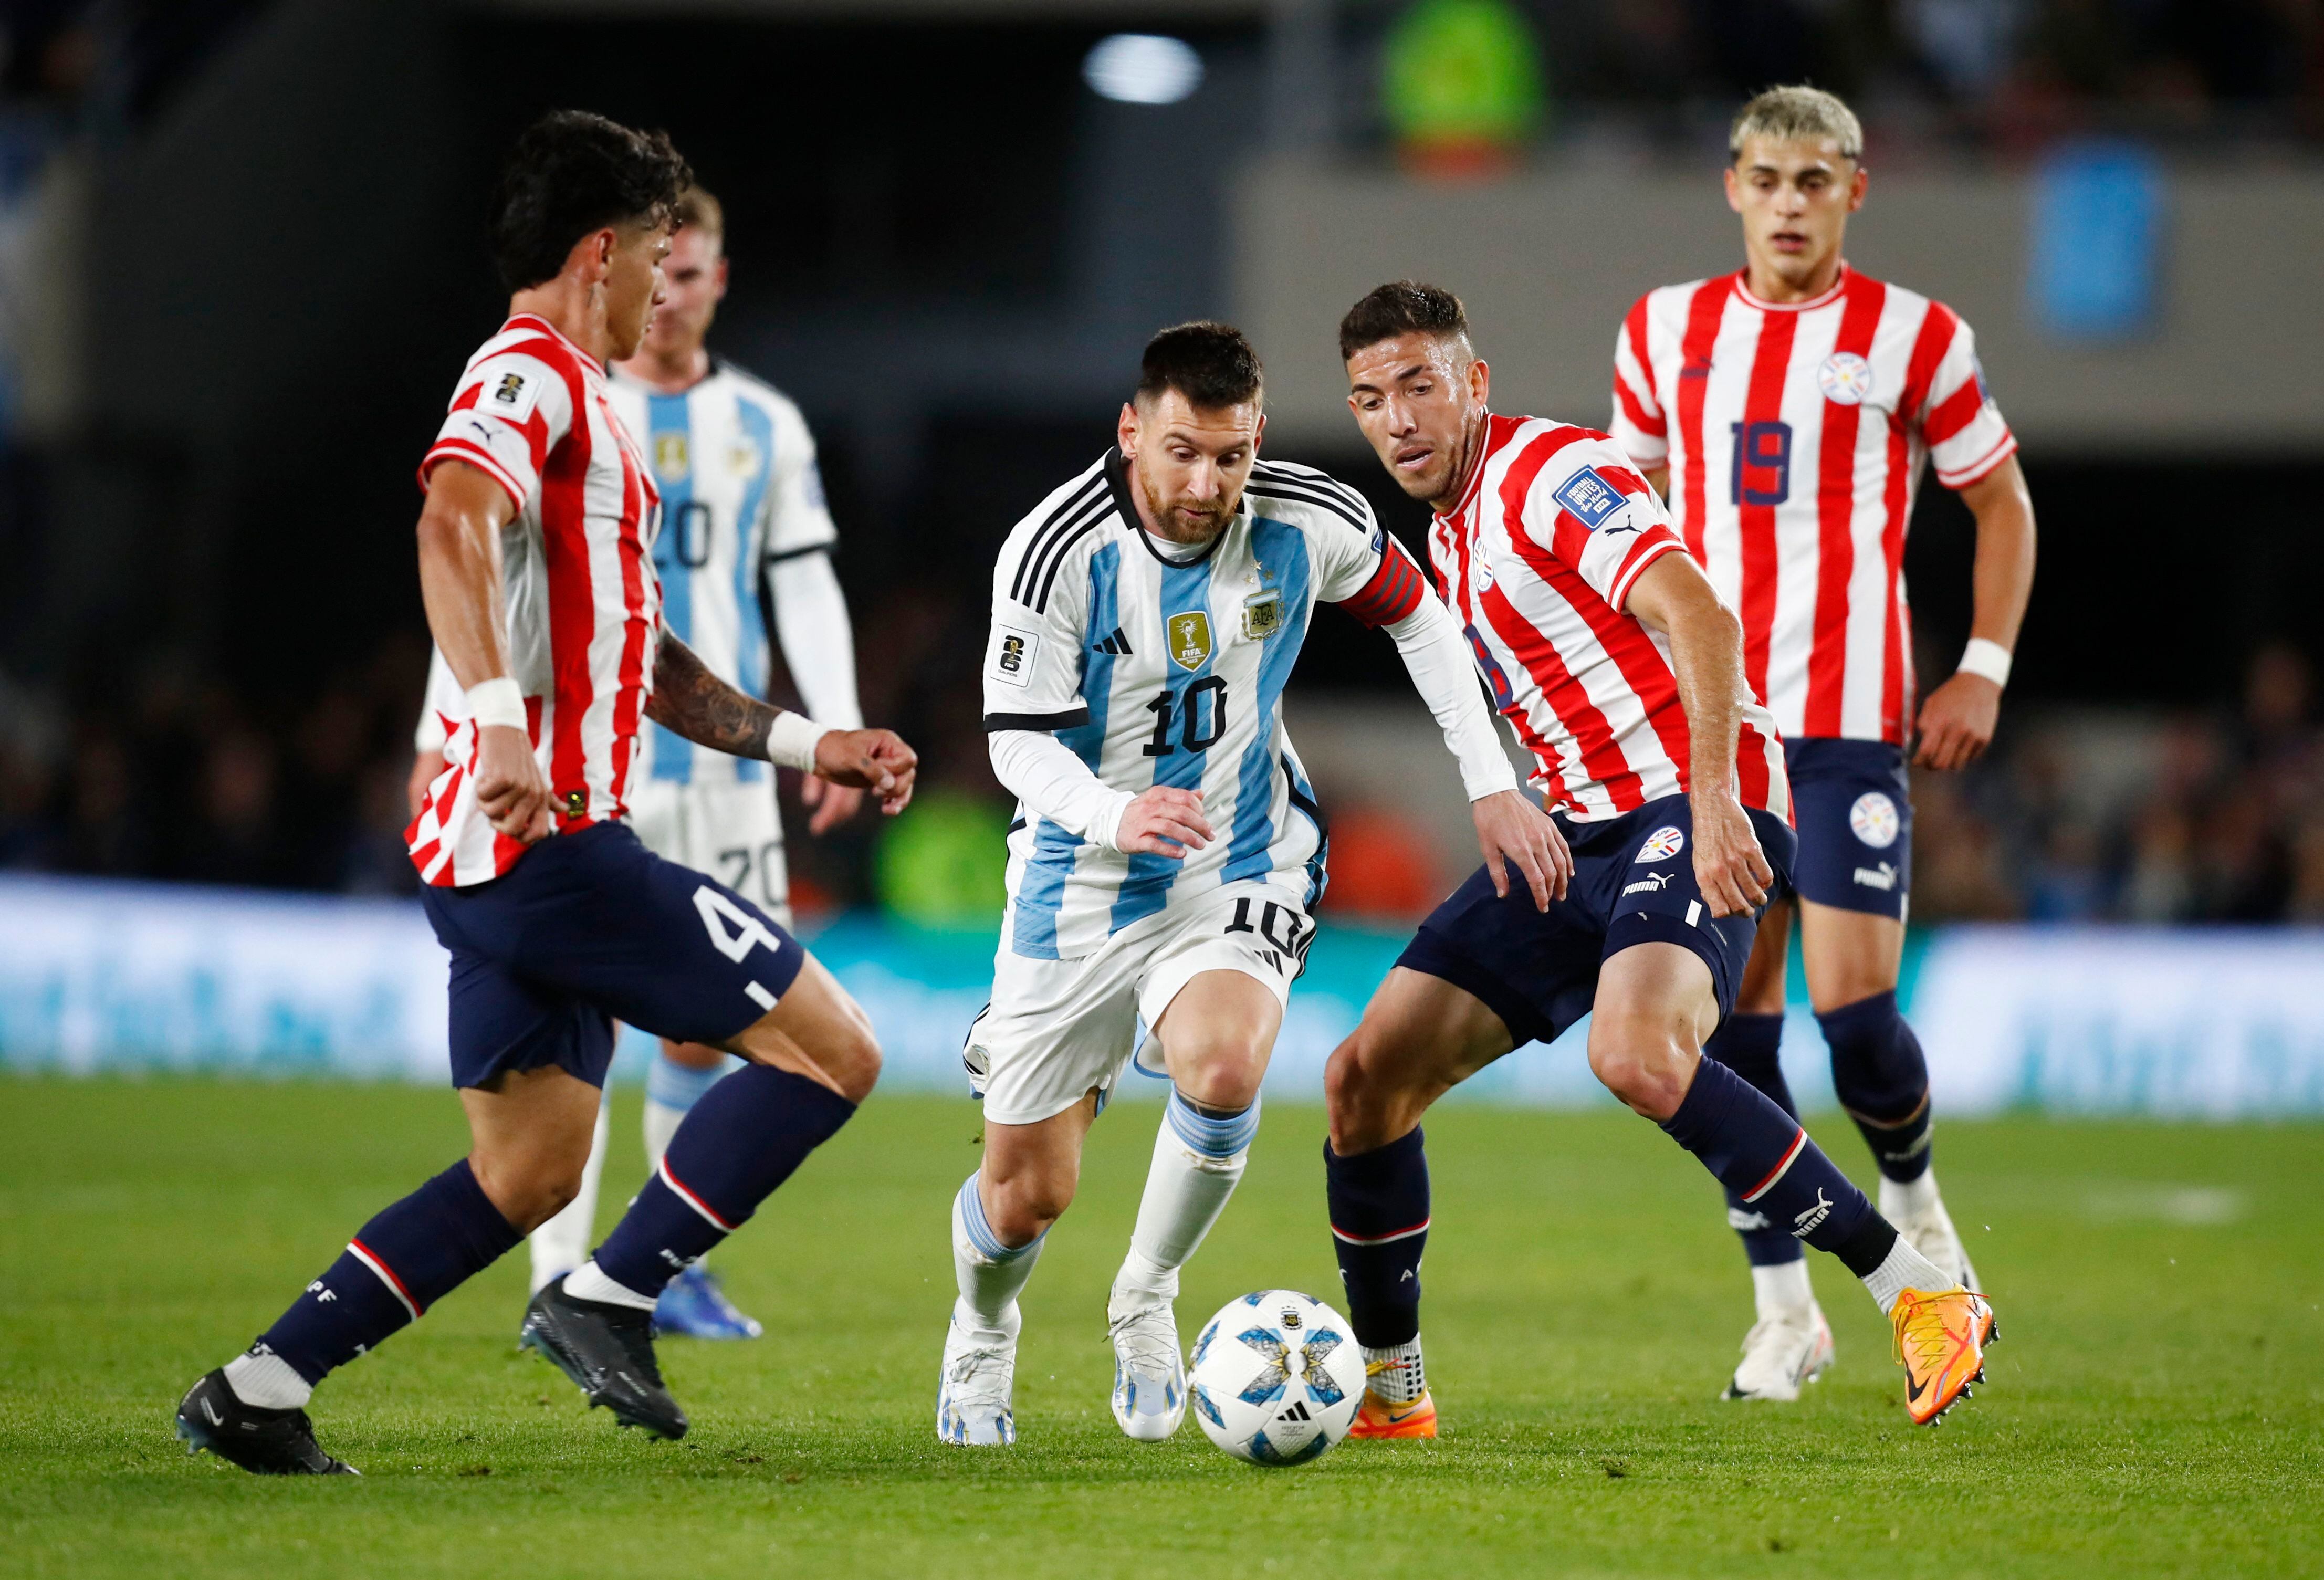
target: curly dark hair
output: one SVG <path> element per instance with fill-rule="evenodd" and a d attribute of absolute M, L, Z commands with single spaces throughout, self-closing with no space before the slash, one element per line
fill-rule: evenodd
<path fill-rule="evenodd" d="M 1420 333 L 1446 337 L 1468 336 L 1469 325 L 1462 300 L 1448 290 L 1404 279 L 1379 285 L 1351 307 L 1340 324 L 1339 342 L 1343 362 L 1366 347 L 1405 334 Z"/>
<path fill-rule="evenodd" d="M 548 113 L 521 134 L 503 169 L 494 201 L 491 236 L 496 270 L 511 293 L 549 281 L 561 271 L 576 242 L 607 225 L 673 222 L 679 195 L 691 184 L 692 171 L 664 132 L 641 133 L 590 112 L 567 110 Z"/>
<path fill-rule="evenodd" d="M 1259 400 L 1264 377 L 1259 359 L 1246 337 L 1235 327 L 1200 319 L 1166 328 L 1154 335 L 1144 350 L 1137 394 L 1142 401 L 1174 388 L 1196 408 L 1216 410 Z"/>

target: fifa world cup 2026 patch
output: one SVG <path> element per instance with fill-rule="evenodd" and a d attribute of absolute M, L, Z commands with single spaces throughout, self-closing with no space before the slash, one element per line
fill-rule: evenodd
<path fill-rule="evenodd" d="M 521 422 L 530 416 L 537 403 L 543 382 L 538 375 L 517 369 L 504 369 L 491 379 L 480 404 L 486 411 L 510 420 Z"/>
<path fill-rule="evenodd" d="M 1029 685 L 1041 639 L 1037 633 L 1006 626 L 995 626 L 994 645 L 987 670 L 989 679 L 1001 683 L 1021 688 Z"/>

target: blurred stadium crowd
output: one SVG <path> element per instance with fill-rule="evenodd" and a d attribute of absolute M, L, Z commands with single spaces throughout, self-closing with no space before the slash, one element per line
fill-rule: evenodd
<path fill-rule="evenodd" d="M 2310 663 L 2292 647 L 2266 646 L 2253 657 L 2240 706 L 2164 715 L 2030 705 L 2007 714 L 1993 755 L 1964 775 L 1917 775 L 1915 920 L 2324 921 L 2324 742 Z M 410 892 L 415 880 L 400 836 L 424 650 L 417 636 L 392 640 L 302 707 L 275 709 L 176 671 L 146 675 L 124 706 L 75 712 L 20 686 L 0 690 L 0 865 L 6 869 L 380 894 Z M 866 708 L 903 724 L 926 753 L 929 790 L 913 818 L 889 828 L 859 827 L 832 842 L 792 840 L 803 910 L 870 901 L 926 921 L 989 919 L 1000 901 L 1001 830 L 1009 810 L 985 764 L 973 700 L 945 681 L 942 638 L 866 661 Z M 1397 807 L 1336 804 L 1321 786 L 1336 824 L 1330 912 L 1386 920 L 1426 909 L 1465 853 L 1413 854 L 1429 844 Z M 900 625 L 938 633 L 975 612 L 922 604 Z"/>

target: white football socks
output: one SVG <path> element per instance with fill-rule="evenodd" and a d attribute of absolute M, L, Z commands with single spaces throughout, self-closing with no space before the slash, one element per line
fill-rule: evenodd
<path fill-rule="evenodd" d="M 1023 1246 L 1010 1247 L 1003 1244 L 989 1223 L 980 1196 L 981 1174 L 972 1174 L 955 1197 L 952 1213 L 952 1237 L 958 1298 L 954 1318 L 964 1326 L 982 1330 L 1001 1331 L 1038 1259 L 1047 1232 Z"/>
<path fill-rule="evenodd" d="M 245 1405 L 266 1409 L 303 1409 L 312 1396 L 313 1387 L 298 1372 L 278 1355 L 269 1353 L 245 1353 L 227 1363 L 224 1369 L 226 1382 L 234 1394 Z"/>
<path fill-rule="evenodd" d="M 1391 1408 L 1411 1405 L 1426 1394 L 1427 1387 L 1420 1338 L 1418 1335 L 1407 1344 L 1380 1348 L 1363 1347 L 1362 1354 L 1367 1365 L 1367 1390 Z"/>
<path fill-rule="evenodd" d="M 1891 1312 L 1903 1290 L 1909 1288 L 1932 1293 L 1955 1289 L 1955 1282 L 1924 1257 L 1901 1234 L 1881 1264 L 1862 1280 L 1885 1316 Z"/>
<path fill-rule="evenodd" d="M 610 1095 L 602 1099 L 595 1122 L 591 1149 L 576 1197 L 562 1210 L 532 1231 L 528 1242 L 530 1268 L 530 1292 L 536 1293 L 558 1276 L 573 1271 L 590 1255 L 599 1189 L 609 1141 Z"/>
<path fill-rule="evenodd" d="M 1259 1128 L 1259 1103 L 1233 1114 L 1213 1118 L 1197 1111 L 1173 1089 L 1158 1134 L 1129 1252 L 1113 1285 L 1116 1296 L 1167 1302 L 1176 1297 L 1179 1270 L 1192 1256 L 1219 1216 L 1246 1169 L 1250 1141 Z"/>
<path fill-rule="evenodd" d="M 592 1258 L 566 1278 L 565 1293 L 572 1298 L 650 1311 L 658 1305 L 659 1290 L 651 1294 L 641 1293 L 617 1282 L 603 1272 Z"/>
<path fill-rule="evenodd" d="M 1763 1322 L 1804 1309 L 1813 1304 L 1813 1296 L 1806 1258 L 1802 1257 L 1787 1262 L 1751 1266 L 1757 1317 Z"/>
<path fill-rule="evenodd" d="M 1878 1185 L 1878 1209 L 1882 1216 L 1895 1224 L 1923 1216 L 1941 1205 L 1932 1167 L 1912 1181 L 1897 1181 L 1883 1177 Z"/>

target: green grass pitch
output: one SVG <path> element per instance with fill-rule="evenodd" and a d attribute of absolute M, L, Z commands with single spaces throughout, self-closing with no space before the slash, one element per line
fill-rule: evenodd
<path fill-rule="evenodd" d="M 364 1480 L 262 1481 L 181 1453 L 167 1425 L 177 1393 L 248 1340 L 373 1211 L 460 1153 L 464 1132 L 449 1093 L 395 1086 L 0 1078 L 0 1575 L 2316 1575 L 2324 1569 L 2324 1134 L 2317 1128 L 1951 1122 L 1940 1129 L 1939 1164 L 2004 1326 L 1986 1387 L 1934 1432 L 1908 1426 L 1884 1323 L 1835 1263 L 1815 1270 L 1840 1346 L 1837 1369 L 1796 1408 L 1725 1405 L 1715 1400 L 1749 1315 L 1747 1280 L 1710 1182 L 1648 1124 L 1628 1116 L 1442 1110 L 1429 1124 L 1436 1186 L 1425 1333 L 1448 1435 L 1435 1444 L 1351 1445 L 1301 1470 L 1260 1471 L 1216 1454 L 1191 1422 L 1168 1446 L 1130 1445 L 1110 1422 L 1102 1296 L 1128 1231 L 1158 1109 L 1125 1104 L 1095 1131 L 1081 1202 L 1054 1235 L 1027 1299 L 1014 1450 L 969 1453 L 933 1440 L 933 1374 L 950 1298 L 945 1205 L 976 1159 L 973 1105 L 916 1095 L 878 1099 L 717 1257 L 732 1292 L 770 1329 L 758 1344 L 664 1345 L 665 1365 L 696 1428 L 678 1446 L 622 1433 L 513 1340 L 525 1273 L 513 1255 L 318 1395 L 322 1440 L 366 1472 Z M 1337 1288 L 1322 1209 L 1319 1111 L 1272 1105 L 1248 1179 L 1185 1279 L 1181 1330 L 1252 1287 Z M 619 1094 L 603 1223 L 640 1178 L 634 1092 Z M 1865 1150 L 1836 1118 L 1817 1129 L 1859 1173 Z"/>

